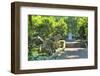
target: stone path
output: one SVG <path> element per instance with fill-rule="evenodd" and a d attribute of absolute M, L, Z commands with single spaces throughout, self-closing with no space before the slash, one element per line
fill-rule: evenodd
<path fill-rule="evenodd" d="M 66 48 L 64 52 L 57 54 L 59 55 L 55 58 L 58 59 L 70 59 L 83 58 L 87 58 L 88 56 L 88 52 L 86 48 Z"/>
<path fill-rule="evenodd" d="M 88 58 L 88 49 L 87 48 L 83 48 L 81 45 L 81 42 L 77 41 L 73 41 L 71 42 L 66 42 L 66 47 L 63 52 L 59 53 L 57 57 L 55 58 L 58 59 L 71 59 L 84 58 Z"/>
<path fill-rule="evenodd" d="M 66 48 L 79 48 L 84 47 L 82 45 L 83 43 L 79 41 L 69 41 L 71 42 L 66 42 Z"/>

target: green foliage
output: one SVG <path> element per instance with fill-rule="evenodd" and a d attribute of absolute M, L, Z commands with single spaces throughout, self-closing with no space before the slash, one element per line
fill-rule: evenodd
<path fill-rule="evenodd" d="M 78 33 L 79 37 L 85 45 L 87 48 L 88 42 L 88 18 L 86 17 L 81 18 L 83 17 L 81 17 L 77 19 L 77 25 Z"/>

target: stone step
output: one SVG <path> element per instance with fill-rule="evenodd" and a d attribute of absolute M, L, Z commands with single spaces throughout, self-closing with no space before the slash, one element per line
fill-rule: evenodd
<path fill-rule="evenodd" d="M 66 48 L 78 48 L 83 47 L 81 42 L 66 42 Z"/>
<path fill-rule="evenodd" d="M 67 56 L 65 57 L 69 59 L 78 58 L 87 58 L 88 56 L 88 48 L 65 48 L 65 50 L 64 50 Z"/>
<path fill-rule="evenodd" d="M 76 59 L 80 57 L 77 55 L 70 55 L 72 56 L 67 56 L 66 59 Z"/>
<path fill-rule="evenodd" d="M 86 48 L 65 48 L 64 51 L 78 51 L 81 50 L 79 51 L 86 50 L 88 49 Z"/>
<path fill-rule="evenodd" d="M 55 52 L 51 57 L 50 55 L 51 60 L 52 58 L 61 59 L 74 59 L 83 58 L 87 58 L 88 57 L 88 53 L 87 48 L 65 48 L 64 51 L 59 52 Z"/>

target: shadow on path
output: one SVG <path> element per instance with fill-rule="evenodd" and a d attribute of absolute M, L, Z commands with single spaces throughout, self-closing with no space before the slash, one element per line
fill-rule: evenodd
<path fill-rule="evenodd" d="M 85 49 L 80 49 L 74 50 L 70 51 L 72 50 L 66 50 L 61 54 L 60 54 L 55 58 L 58 59 L 71 59 L 84 58 L 88 58 L 88 53 L 87 48 L 83 48 Z"/>

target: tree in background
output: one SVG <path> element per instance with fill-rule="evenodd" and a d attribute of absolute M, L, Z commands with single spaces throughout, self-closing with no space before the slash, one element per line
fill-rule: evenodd
<path fill-rule="evenodd" d="M 80 39 L 84 38 L 82 39 L 86 40 L 88 36 L 88 18 L 86 17 L 81 18 L 83 17 L 81 17 L 77 19 L 77 28 L 79 32 L 78 32 L 81 38 L 82 35 L 82 38 Z"/>

